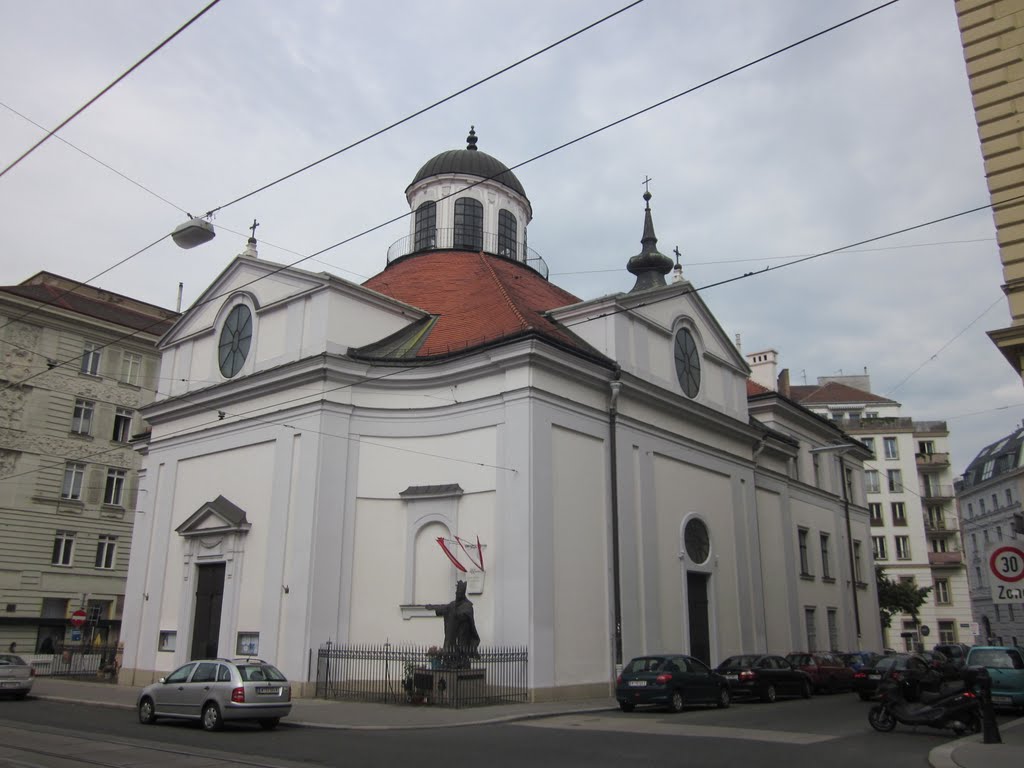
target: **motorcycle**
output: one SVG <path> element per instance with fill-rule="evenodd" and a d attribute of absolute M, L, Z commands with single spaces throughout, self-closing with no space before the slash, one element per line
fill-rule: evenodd
<path fill-rule="evenodd" d="M 979 732 L 981 728 L 981 710 L 979 697 L 961 683 L 946 684 L 936 693 L 921 692 L 919 702 L 909 702 L 905 695 L 905 684 L 891 679 L 880 687 L 881 702 L 868 712 L 868 721 L 873 728 L 881 732 L 891 732 L 898 723 L 910 726 L 925 726 L 942 729 L 949 728 L 958 736 Z"/>

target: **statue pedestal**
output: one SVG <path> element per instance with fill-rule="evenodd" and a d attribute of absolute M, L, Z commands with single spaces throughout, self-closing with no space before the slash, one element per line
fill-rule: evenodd
<path fill-rule="evenodd" d="M 485 699 L 486 689 L 486 669 L 440 669 L 418 668 L 413 674 L 413 686 L 416 691 L 422 691 L 427 698 L 428 702 L 456 707 L 468 705 Z"/>

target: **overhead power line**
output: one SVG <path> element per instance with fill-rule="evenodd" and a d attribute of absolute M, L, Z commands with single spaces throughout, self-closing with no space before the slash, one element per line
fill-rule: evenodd
<path fill-rule="evenodd" d="M 0 178 L 8 172 L 60 130 L 64 127 L 159 51 L 220 1 L 221 0 L 214 0 L 210 3 L 142 58 L 48 133 L 0 172 Z"/>

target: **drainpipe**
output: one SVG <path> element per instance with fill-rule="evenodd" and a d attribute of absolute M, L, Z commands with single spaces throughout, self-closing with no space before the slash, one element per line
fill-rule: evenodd
<path fill-rule="evenodd" d="M 610 470 L 612 560 L 614 640 L 614 663 L 618 669 L 623 662 L 622 653 L 622 626 L 619 543 L 618 484 L 617 459 L 617 404 L 622 385 L 620 379 L 621 369 L 616 365 L 612 379 L 609 383 L 610 393 L 608 410 L 609 416 L 609 436 L 610 448 L 609 452 Z"/>
<path fill-rule="evenodd" d="M 846 466 L 842 452 L 839 453 L 839 461 L 841 476 L 841 483 L 843 491 L 844 516 L 847 535 L 853 606 L 854 610 L 856 633 L 859 648 L 862 635 L 857 590 L 855 563 L 849 505 L 849 496 Z"/>
<path fill-rule="evenodd" d="M 763 629 L 764 646 L 762 650 L 768 653 L 767 600 L 765 589 L 764 563 L 761 553 L 761 545 L 759 513 L 757 503 L 757 483 L 756 479 L 758 458 L 767 446 L 768 435 L 764 434 L 753 449 L 752 458 L 753 467 L 751 476 L 752 486 L 749 492 L 753 502 L 753 511 L 755 534 L 758 550 L 758 559 L 760 571 L 760 584 L 762 596 L 762 604 L 761 614 Z"/>

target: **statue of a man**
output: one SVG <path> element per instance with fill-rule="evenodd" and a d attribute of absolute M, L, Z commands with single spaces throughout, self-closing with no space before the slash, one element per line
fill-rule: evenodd
<path fill-rule="evenodd" d="M 446 605 L 428 604 L 426 608 L 435 611 L 436 615 L 444 617 L 444 650 L 449 653 L 453 652 L 460 656 L 476 657 L 480 639 L 475 626 L 473 604 L 466 596 L 466 581 L 457 581 L 455 600 Z"/>

